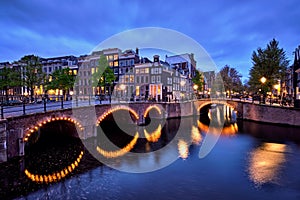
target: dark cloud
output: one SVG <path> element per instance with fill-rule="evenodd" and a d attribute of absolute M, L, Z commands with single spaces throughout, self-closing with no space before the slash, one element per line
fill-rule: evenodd
<path fill-rule="evenodd" d="M 26 54 L 33 53 L 47 57 L 52 56 L 72 54 L 76 55 L 88 53 L 96 44 L 117 33 L 134 28 L 149 26 L 155 26 L 173 29 L 181 32 L 193 38 L 205 48 L 215 61 L 219 68 L 228 63 L 233 67 L 238 67 L 245 77 L 251 65 L 251 53 L 259 47 L 264 47 L 272 38 L 276 38 L 287 52 L 287 56 L 292 60 L 292 53 L 295 47 L 300 44 L 299 37 L 300 29 L 299 22 L 300 14 L 298 0 L 282 1 L 269 1 L 259 0 L 245 1 L 227 0 L 219 1 L 215 0 L 209 1 L 176 0 L 170 1 L 163 0 L 151 1 L 128 0 L 124 1 L 113 1 L 109 0 L 93 1 L 66 0 L 62 1 L 55 0 L 47 1 L 33 0 L 29 1 L 17 0 L 13 1 L 0 1 L 0 8 L 0 56 L 0 61 L 11 61 L 19 59 Z"/>

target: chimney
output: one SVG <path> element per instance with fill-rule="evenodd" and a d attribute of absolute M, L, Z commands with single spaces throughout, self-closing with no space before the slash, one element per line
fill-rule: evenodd
<path fill-rule="evenodd" d="M 140 49 L 136 48 L 136 54 L 139 55 L 139 50 Z"/>
<path fill-rule="evenodd" d="M 154 62 L 157 62 L 158 64 L 159 60 L 159 55 L 154 55 L 153 58 Z"/>

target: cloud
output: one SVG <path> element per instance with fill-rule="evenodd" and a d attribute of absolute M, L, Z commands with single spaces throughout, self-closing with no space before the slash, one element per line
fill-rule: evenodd
<path fill-rule="evenodd" d="M 243 71 L 247 71 L 251 66 L 251 53 L 259 47 L 263 47 L 274 37 L 279 40 L 280 44 L 287 52 L 287 56 L 292 60 L 292 51 L 300 44 L 299 37 L 300 28 L 299 23 L 300 14 L 299 10 L 300 6 L 296 0 L 284 1 L 263 1 L 259 0 L 245 1 L 226 0 L 198 1 L 187 0 L 183 1 L 178 0 L 168 1 L 164 0 L 150 1 L 129 0 L 125 1 L 113 1 L 109 0 L 93 1 L 68 0 L 62 1 L 55 0 L 47 1 L 33 0 L 29 1 L 16 0 L 12 1 L 0 1 L 0 24 L 1 28 L 0 33 L 0 61 L 16 60 L 31 52 L 44 56 L 77 54 L 86 54 L 95 46 L 111 36 L 126 30 L 143 27 L 159 27 L 172 29 L 180 32 L 192 38 L 203 46 L 212 57 L 218 67 L 222 67 L 223 63 L 229 64 L 233 67 L 238 67 Z"/>

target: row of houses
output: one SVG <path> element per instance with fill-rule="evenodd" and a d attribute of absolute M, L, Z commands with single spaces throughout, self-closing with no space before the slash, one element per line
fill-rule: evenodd
<path fill-rule="evenodd" d="M 163 62 L 158 55 L 154 55 L 152 60 L 146 57 L 140 57 L 138 48 L 123 51 L 117 48 L 109 48 L 93 52 L 89 55 L 83 55 L 78 57 L 72 56 L 66 56 L 47 58 L 40 58 L 42 69 L 46 76 L 51 79 L 51 75 L 54 71 L 66 68 L 70 68 L 70 73 L 78 78 L 72 90 L 72 94 L 81 95 L 94 95 L 98 96 L 111 94 L 116 97 L 140 99 L 154 99 L 158 101 L 162 100 L 169 101 L 184 98 L 190 98 L 192 94 L 192 79 L 195 75 L 196 66 L 196 62 L 193 54 L 186 53 L 180 55 L 166 56 Z M 92 76 L 96 71 L 99 63 L 100 55 L 105 55 L 109 66 L 112 70 L 116 78 L 111 87 L 110 86 L 96 87 L 92 87 Z M 58 95 L 62 93 L 58 90 L 51 90 L 45 91 L 44 86 L 35 86 L 34 95 L 39 96 L 46 94 L 51 95 Z M 8 90 L 10 96 L 27 95 L 30 91 L 24 86 L 22 87 L 13 87 Z M 9 63 L 9 62 L 0 63 L 0 70 L 6 67 L 13 68 L 20 71 L 22 77 L 23 66 L 18 62 Z M 7 91 L 1 90 L 1 96 Z"/>
<path fill-rule="evenodd" d="M 103 95 L 107 95 L 112 94 L 112 97 L 138 100 L 151 99 L 158 101 L 171 101 L 184 98 L 191 98 L 193 93 L 192 88 L 192 79 L 195 75 L 196 66 L 196 62 L 193 54 L 184 53 L 186 54 L 171 56 L 166 56 L 163 62 L 158 55 L 154 55 L 152 60 L 146 57 L 139 57 L 139 49 L 133 50 L 127 50 L 123 52 L 117 48 L 113 48 L 94 52 L 90 55 L 78 59 L 79 66 L 78 82 L 74 89 L 76 94 L 84 95 L 88 94 Z M 98 63 L 101 55 L 106 56 L 109 65 L 113 71 L 116 78 L 112 86 L 92 87 L 91 80 L 92 74 L 96 72 Z"/>

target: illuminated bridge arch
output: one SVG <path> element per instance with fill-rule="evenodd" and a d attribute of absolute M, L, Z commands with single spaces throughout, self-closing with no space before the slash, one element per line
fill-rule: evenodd
<path fill-rule="evenodd" d="M 106 117 L 114 112 L 121 110 L 129 111 L 131 115 L 132 114 L 134 116 L 135 120 L 138 120 L 139 118 L 139 116 L 136 111 L 131 108 L 127 106 L 119 105 L 120 106 L 115 106 L 112 108 L 108 110 L 99 116 L 96 123 L 96 126 L 100 126 L 99 125 Z"/>
<path fill-rule="evenodd" d="M 197 110 L 198 114 L 200 110 L 204 107 L 211 104 L 222 104 L 227 106 L 233 109 L 234 110 L 236 110 L 235 106 L 234 106 L 226 101 L 224 100 L 225 101 L 219 100 L 210 100 L 212 101 L 208 101 L 203 103 L 198 106 Z"/>
<path fill-rule="evenodd" d="M 160 116 L 162 114 L 162 110 L 161 107 L 160 107 L 157 105 L 151 105 L 147 107 L 143 115 L 144 117 L 145 118 L 146 118 L 150 111 L 150 110 L 155 109 L 158 113 Z"/>
<path fill-rule="evenodd" d="M 66 121 L 72 123 L 76 126 L 77 130 L 83 131 L 84 129 L 82 124 L 76 119 L 72 117 L 62 116 L 53 116 L 51 117 L 47 117 L 37 122 L 37 123 L 30 127 L 26 129 L 25 128 L 25 133 L 23 138 L 24 142 L 28 142 L 29 138 L 33 133 L 37 131 L 42 127 L 49 123 L 56 121 Z"/>

